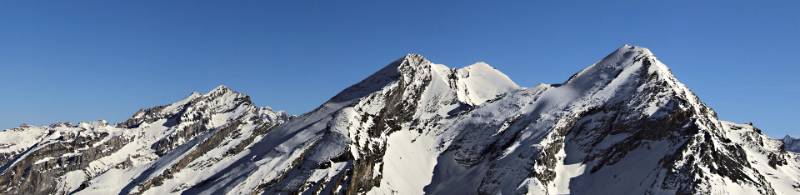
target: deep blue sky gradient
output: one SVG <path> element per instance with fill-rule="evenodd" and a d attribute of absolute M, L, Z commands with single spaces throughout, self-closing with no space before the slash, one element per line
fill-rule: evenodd
<path fill-rule="evenodd" d="M 558 83 L 626 43 L 649 47 L 685 83 L 717 111 L 722 119 L 743 122 L 751 121 L 773 136 L 800 135 L 800 128 L 795 125 L 798 119 L 800 55 L 800 1 L 688 1 L 665 3 L 657 1 L 518 1 L 216 1 L 0 1 L 0 92 L 0 129 L 14 127 L 22 123 L 43 124 L 59 121 L 82 121 L 104 119 L 118 123 L 140 108 L 170 103 L 197 91 L 205 92 L 222 83 L 250 95 L 257 104 L 298 114 L 311 110 L 346 87 L 362 79 L 386 64 L 410 52 L 423 54 L 434 62 L 460 67 L 479 61 L 487 61 L 523 86 L 533 86 L 539 83 Z"/>

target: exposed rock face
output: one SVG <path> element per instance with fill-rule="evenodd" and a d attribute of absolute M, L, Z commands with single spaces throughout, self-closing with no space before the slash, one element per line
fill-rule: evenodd
<path fill-rule="evenodd" d="M 795 139 L 788 137 L 782 140 L 770 139 L 753 126 L 722 121 L 668 70 L 648 49 L 626 45 L 560 84 L 542 84 L 532 88 L 521 88 L 507 77 L 487 64 L 479 63 L 460 69 L 453 69 L 429 61 L 418 55 L 410 54 L 390 64 L 364 80 L 344 90 L 313 111 L 296 117 L 253 106 L 248 96 L 220 87 L 207 94 L 194 94 L 174 104 L 141 110 L 130 119 L 117 125 L 108 125 L 103 122 L 83 123 L 79 125 L 59 124 L 47 127 L 27 126 L 0 132 L 1 189 L 7 194 L 306 194 L 683 194 L 800 194 L 800 160 Z"/>

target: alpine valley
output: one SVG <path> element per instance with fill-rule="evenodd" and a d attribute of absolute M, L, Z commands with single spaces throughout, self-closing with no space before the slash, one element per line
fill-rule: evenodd
<path fill-rule="evenodd" d="M 297 116 L 254 105 L 248 96 L 221 85 L 207 94 L 195 93 L 175 103 L 140 110 L 127 120 L 116 124 L 99 121 L 75 124 L 58 123 L 47 126 L 25 125 L 0 132 L 0 194 L 378 194 L 800 194 L 800 143 L 800 138 L 772 139 L 755 126 L 724 121 L 685 86 L 647 48 L 625 45 L 598 62 L 580 71 L 559 84 L 542 84 L 528 88 L 519 86 L 502 73 L 483 62 L 457 69 L 434 63 L 417 54 L 410 54 L 389 64 L 364 80 L 344 90 L 310 112 Z"/>

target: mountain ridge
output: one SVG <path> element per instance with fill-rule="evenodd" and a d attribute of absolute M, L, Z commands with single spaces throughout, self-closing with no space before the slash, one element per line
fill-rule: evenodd
<path fill-rule="evenodd" d="M 452 68 L 431 62 L 418 54 L 408 54 L 341 92 L 310 112 L 297 116 L 253 105 L 249 97 L 221 85 L 204 94 L 194 93 L 177 103 L 140 110 L 127 120 L 115 125 L 99 122 L 47 127 L 28 126 L 1 132 L 2 136 L 16 139 L 0 139 L 1 186 L 10 194 L 236 194 L 241 193 L 284 194 L 289 193 L 334 194 L 565 194 L 790 194 L 800 192 L 800 159 L 793 149 L 793 138 L 771 139 L 755 127 L 723 121 L 687 87 L 647 48 L 624 45 L 599 61 L 578 72 L 561 84 L 542 84 L 529 88 L 520 87 L 504 74 L 487 64 L 480 62 L 461 68 Z"/>

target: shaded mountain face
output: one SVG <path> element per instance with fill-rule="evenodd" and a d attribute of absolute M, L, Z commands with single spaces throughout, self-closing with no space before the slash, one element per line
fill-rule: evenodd
<path fill-rule="evenodd" d="M 684 85 L 648 49 L 626 45 L 559 84 L 543 84 L 530 88 L 521 88 L 502 73 L 483 62 L 457 69 L 430 62 L 419 55 L 410 54 L 388 65 L 362 81 L 344 90 L 314 110 L 300 116 L 292 116 L 253 105 L 248 96 L 221 86 L 206 94 L 194 94 L 174 104 L 141 110 L 124 122 L 114 125 L 101 121 L 73 125 L 65 123 L 41 127 L 25 126 L 0 132 L 0 191 L 6 194 L 387 194 L 800 194 L 800 157 L 797 153 L 799 140 L 789 137 L 779 140 L 769 138 L 753 126 L 722 121 Z"/>
<path fill-rule="evenodd" d="M 794 138 L 790 136 L 786 135 L 782 140 L 784 144 L 784 149 L 789 151 L 796 152 L 800 153 L 800 138 Z"/>

